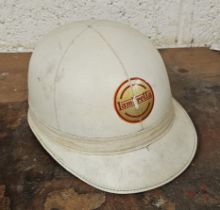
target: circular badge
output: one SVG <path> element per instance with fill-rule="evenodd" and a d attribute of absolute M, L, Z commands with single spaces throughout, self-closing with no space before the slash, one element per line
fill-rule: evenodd
<path fill-rule="evenodd" d="M 135 77 L 125 81 L 119 86 L 115 93 L 114 99 L 114 103 L 115 109 L 120 118 L 121 118 L 126 121 L 132 123 L 137 123 L 142 121 L 147 118 L 147 117 L 150 113 L 152 110 L 154 103 L 154 96 L 153 91 L 150 85 L 144 80 L 140 78 Z"/>

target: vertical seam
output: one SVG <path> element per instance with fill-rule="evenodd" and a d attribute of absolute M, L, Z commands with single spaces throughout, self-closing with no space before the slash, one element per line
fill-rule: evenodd
<path fill-rule="evenodd" d="M 56 69 L 53 84 L 54 82 L 53 97 L 53 102 L 55 114 L 55 119 L 57 127 L 57 128 L 61 128 L 60 127 L 58 119 L 57 107 L 56 100 L 56 83 L 58 78 L 59 72 L 59 70 L 64 58 L 76 40 L 78 38 L 89 28 L 87 27 L 85 28 L 81 31 L 74 37 L 66 48 L 61 56 L 61 57 L 57 65 Z"/>
<path fill-rule="evenodd" d="M 131 88 L 133 97 L 134 97 L 134 100 L 136 100 L 135 93 L 134 95 L 134 90 L 132 85 L 130 77 L 126 69 L 124 64 L 119 56 L 113 47 L 101 33 L 95 28 L 91 25 L 87 26 L 89 27 L 100 36 L 100 37 L 106 44 L 110 49 L 117 59 L 121 66 L 128 80 L 130 88 Z M 144 129 L 143 122 L 140 122 L 141 129 L 139 130 L 143 130 Z"/>
<path fill-rule="evenodd" d="M 191 39 L 190 43 L 190 47 L 193 47 L 194 38 L 193 35 L 193 30 L 192 32 L 194 21 L 195 11 L 194 11 L 196 3 L 195 0 L 192 0 L 192 8 L 190 16 L 190 37 Z"/>
<path fill-rule="evenodd" d="M 182 0 L 179 1 L 178 16 L 178 22 L 176 35 L 175 40 L 176 38 L 177 45 L 180 45 L 184 43 L 182 43 L 183 39 L 183 32 L 184 20 L 183 9 L 184 5 L 182 4 L 184 4 Z"/>
<path fill-rule="evenodd" d="M 184 2 L 180 0 L 179 2 L 178 15 L 179 13 L 178 19 L 178 23 L 176 35 L 177 45 L 179 46 L 184 45 L 184 41 L 187 46 L 192 47 L 193 45 L 193 40 L 192 27 L 194 18 L 194 14 L 195 0 L 190 0 L 191 8 L 192 8 L 189 13 L 188 12 L 186 16 L 185 17 L 184 13 L 186 9 L 185 8 L 185 4 Z M 185 32 L 186 23 L 188 23 L 188 29 L 186 33 Z"/>
<path fill-rule="evenodd" d="M 129 76 L 129 75 L 122 61 L 112 46 L 106 39 L 98 30 L 91 26 L 90 27 L 91 29 L 97 33 L 106 44 L 111 50 L 112 52 L 115 56 L 119 62 L 126 76 L 126 77 L 130 79 Z"/>

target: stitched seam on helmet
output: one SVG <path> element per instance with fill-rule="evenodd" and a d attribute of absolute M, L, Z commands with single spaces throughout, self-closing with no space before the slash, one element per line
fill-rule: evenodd
<path fill-rule="evenodd" d="M 144 132 L 150 132 L 155 131 L 155 128 L 153 128 L 149 129 L 145 128 L 142 130 L 138 132 L 133 133 L 128 135 L 115 136 L 109 137 L 89 137 L 74 135 L 71 134 L 66 132 L 57 132 L 57 128 L 56 128 L 49 126 L 44 122 L 38 119 L 37 119 L 36 115 L 34 111 L 31 107 L 29 107 L 29 111 L 31 112 L 32 119 L 33 117 L 38 125 L 39 124 L 43 127 L 44 127 L 50 131 L 55 133 L 58 135 L 63 135 L 69 138 L 76 138 L 80 140 L 87 140 L 91 142 L 92 144 L 92 139 L 96 139 L 98 141 L 93 141 L 95 142 L 99 142 L 97 139 L 104 139 L 108 140 L 113 139 L 121 139 L 138 136 Z M 173 121 L 174 116 L 174 112 L 172 111 L 173 112 L 169 112 L 168 117 L 165 117 L 162 123 L 165 124 L 167 124 L 167 128 L 170 127 L 174 120 Z M 158 128 L 158 127 L 159 126 L 155 127 Z M 102 142 L 102 140 L 99 141 Z"/>
<path fill-rule="evenodd" d="M 54 81 L 53 97 L 53 102 L 55 113 L 55 117 L 56 123 L 58 128 L 60 128 L 58 117 L 57 109 L 56 98 L 56 83 L 58 76 L 60 72 L 61 71 L 59 71 L 64 58 L 65 58 L 66 54 L 67 54 L 74 43 L 75 43 L 76 39 L 77 39 L 89 28 L 87 27 L 85 28 L 81 31 L 74 37 L 66 48 L 61 57 L 57 65 L 55 74 L 53 83 Z"/>
<path fill-rule="evenodd" d="M 133 151 L 144 147 L 148 147 L 152 144 L 158 140 L 169 131 L 172 126 L 173 122 L 173 115 L 170 115 L 169 121 L 164 121 L 162 127 L 156 130 L 155 128 L 150 131 L 147 129 L 129 136 L 105 138 L 105 141 L 97 140 L 97 138 L 88 139 L 82 138 L 77 138 L 77 136 L 69 136 L 64 133 L 60 134 L 45 125 L 39 121 L 37 119 L 34 115 L 30 108 L 29 116 L 30 122 L 34 122 L 35 127 L 42 132 L 50 133 L 55 135 L 52 139 L 55 143 L 60 144 L 73 151 L 86 154 L 100 155 L 105 154 L 120 154 Z M 96 146 L 99 145 L 103 144 L 103 147 L 108 149 L 99 149 L 101 148 Z M 80 142 L 81 139 L 84 142 Z M 136 139 L 134 142 L 134 138 Z M 71 140 L 68 139 L 71 138 Z"/>
<path fill-rule="evenodd" d="M 124 64 L 119 56 L 113 47 L 104 36 L 103 34 L 102 34 L 95 28 L 91 25 L 90 24 L 90 28 L 97 33 L 100 37 L 110 49 L 117 59 L 121 66 L 129 83 L 129 85 L 131 89 L 133 97 L 136 101 L 136 96 L 135 96 L 133 87 L 131 81 L 131 79 L 129 75 L 127 70 L 126 69 Z M 143 123 L 141 122 L 139 122 L 140 128 L 141 126 L 140 130 L 143 130 L 144 128 Z"/>

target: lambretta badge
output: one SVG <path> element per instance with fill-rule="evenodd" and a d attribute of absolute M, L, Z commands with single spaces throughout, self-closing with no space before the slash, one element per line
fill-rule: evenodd
<path fill-rule="evenodd" d="M 116 91 L 114 98 L 114 103 L 115 109 L 120 118 L 121 118 L 126 121 L 132 123 L 137 123 L 142 121 L 147 118 L 147 117 L 150 113 L 153 107 L 154 103 L 154 96 L 153 91 L 150 85 L 144 80 L 140 78 L 135 77 L 125 81 L 120 85 Z"/>

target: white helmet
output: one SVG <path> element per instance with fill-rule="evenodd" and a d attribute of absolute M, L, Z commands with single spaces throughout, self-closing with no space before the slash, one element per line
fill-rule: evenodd
<path fill-rule="evenodd" d="M 28 121 L 31 128 L 37 138 L 50 155 L 68 171 L 94 187 L 110 192 L 123 194 L 140 192 L 152 189 L 168 183 L 184 171 L 193 158 L 197 145 L 197 137 L 195 129 L 188 115 L 177 101 L 172 97 L 167 73 L 163 62 L 158 52 L 148 39 L 141 33 L 125 25 L 108 21 L 81 21 L 61 27 L 47 35 L 36 48 L 31 58 L 29 69 L 28 83 L 29 91 L 29 102 Z"/>

